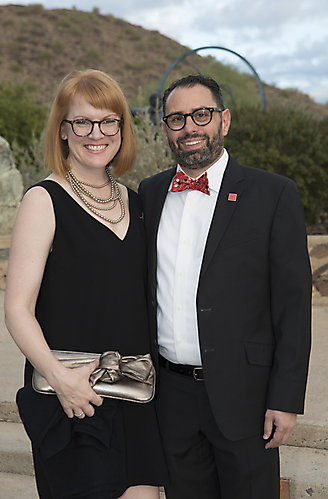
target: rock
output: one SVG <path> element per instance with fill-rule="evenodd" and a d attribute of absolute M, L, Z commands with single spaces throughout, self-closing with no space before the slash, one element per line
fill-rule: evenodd
<path fill-rule="evenodd" d="M 315 285 L 316 289 L 320 292 L 321 296 L 328 296 L 328 279 L 326 278 L 324 278 L 317 281 L 316 281 Z"/>
<path fill-rule="evenodd" d="M 309 252 L 313 277 L 313 305 L 328 305 L 328 235 L 310 235 L 308 238 L 308 242 Z"/>
<path fill-rule="evenodd" d="M 23 182 L 21 173 L 16 169 L 13 155 L 8 142 L 2 137 L 0 137 L 0 234 L 7 234 L 11 232 L 18 209 L 23 193 Z"/>
<path fill-rule="evenodd" d="M 317 259 L 327 258 L 328 256 L 328 244 L 319 244 L 318 246 L 314 247 L 312 251 L 310 253 L 310 257 L 313 258 L 319 258 Z"/>
<path fill-rule="evenodd" d="M 6 235 L 0 235 L 0 290 L 5 290 L 6 278 L 8 262 L 10 244 L 11 240 L 11 236 L 8 234 Z"/>
<path fill-rule="evenodd" d="M 14 167 L 14 160 L 13 155 L 8 142 L 2 137 L 0 135 L 0 177 L 4 173 L 8 172 L 10 170 Z"/>
<path fill-rule="evenodd" d="M 328 269 L 328 263 L 327 263 L 322 266 L 316 269 L 313 273 L 312 278 L 313 276 L 313 281 L 315 281 L 322 276 L 327 273 Z"/>
<path fill-rule="evenodd" d="M 0 258 L 0 290 L 5 290 L 6 278 L 8 262 L 5 260 L 1 260 Z"/>

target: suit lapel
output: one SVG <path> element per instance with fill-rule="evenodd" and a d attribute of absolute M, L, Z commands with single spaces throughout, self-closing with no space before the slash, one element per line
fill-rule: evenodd
<path fill-rule="evenodd" d="M 213 256 L 230 221 L 240 199 L 243 188 L 243 183 L 244 177 L 241 166 L 234 160 L 230 156 L 222 182 L 211 224 L 204 253 L 202 267 L 201 266 L 200 279 L 204 275 Z M 233 194 L 237 195 L 235 200 L 235 196 Z"/>

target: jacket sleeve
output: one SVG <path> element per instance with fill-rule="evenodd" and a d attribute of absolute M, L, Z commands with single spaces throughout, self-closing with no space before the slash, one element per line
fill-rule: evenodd
<path fill-rule="evenodd" d="M 303 413 L 311 340 L 311 300 L 312 286 L 311 271 L 307 248 L 307 239 L 303 209 L 295 182 L 288 181 L 279 197 L 271 229 L 269 251 L 271 306 L 272 323 L 276 340 L 275 356 L 270 378 L 267 403 L 267 408 L 288 412 Z"/>

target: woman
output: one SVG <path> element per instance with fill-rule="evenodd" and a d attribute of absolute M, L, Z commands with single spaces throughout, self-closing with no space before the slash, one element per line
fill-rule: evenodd
<path fill-rule="evenodd" d="M 100 398 L 91 388 L 88 379 L 98 362 L 72 370 L 64 367 L 54 356 L 50 349 L 100 353 L 110 350 L 118 351 L 123 356 L 149 353 L 150 348 L 145 291 L 145 245 L 141 211 L 137 194 L 116 182 L 109 169 L 109 164 L 117 178 L 133 168 L 136 152 L 133 129 L 129 110 L 119 86 L 108 76 L 100 71 L 89 70 L 84 72 L 73 71 L 60 84 L 50 115 L 45 140 L 45 160 L 53 173 L 44 181 L 31 188 L 24 196 L 13 230 L 5 300 L 6 324 L 15 341 L 26 357 L 25 386 L 19 393 L 18 402 L 22 418 L 31 440 L 39 495 L 43 499 L 61 498 L 106 499 L 158 499 L 158 488 L 165 480 L 165 466 L 153 403 L 141 404 Z M 30 387 L 33 365 L 55 390 L 57 397 L 37 393 Z"/>

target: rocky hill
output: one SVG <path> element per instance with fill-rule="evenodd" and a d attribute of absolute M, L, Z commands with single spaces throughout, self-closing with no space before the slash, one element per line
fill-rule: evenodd
<path fill-rule="evenodd" d="M 108 15 L 100 15 L 97 8 L 91 13 L 65 9 L 47 10 L 41 5 L 34 4 L 26 6 L 10 5 L 0 7 L 0 82 L 10 81 L 18 82 L 27 81 L 35 93 L 35 100 L 48 106 L 52 102 L 54 90 L 62 78 L 73 69 L 97 68 L 106 72 L 115 78 L 121 85 L 131 105 L 138 105 L 137 95 L 142 91 L 147 96 L 158 87 L 159 81 L 171 63 L 189 49 L 155 31 L 149 31 Z M 268 107 L 283 105 L 301 108 L 319 117 L 328 116 L 328 106 L 322 106 L 315 103 L 307 96 L 296 91 L 283 91 L 265 84 L 265 90 Z M 200 68 L 202 72 L 212 76 L 213 58 L 202 57 L 196 54 L 182 61 L 170 75 L 171 78 L 176 78 Z M 259 92 L 254 79 L 249 75 L 235 75 L 233 84 L 224 80 L 229 77 L 223 72 L 224 65 L 215 62 L 223 76 L 218 83 L 228 83 L 239 98 L 240 88 L 248 85 L 259 102 Z M 246 90 L 245 95 L 249 98 L 250 90 Z"/>
<path fill-rule="evenodd" d="M 184 47 L 157 32 L 145 30 L 108 15 L 104 16 L 95 11 L 90 13 L 73 10 L 46 10 L 40 5 L 21 6 L 9 5 L 0 7 L 0 81 L 15 81 L 20 82 L 26 80 L 33 83 L 39 90 L 36 95 L 38 101 L 48 105 L 52 100 L 54 90 L 63 77 L 73 69 L 97 68 L 106 72 L 119 81 L 129 101 L 137 96 L 139 87 L 143 87 L 153 80 L 158 82 L 169 65 L 180 55 L 186 51 Z"/>

